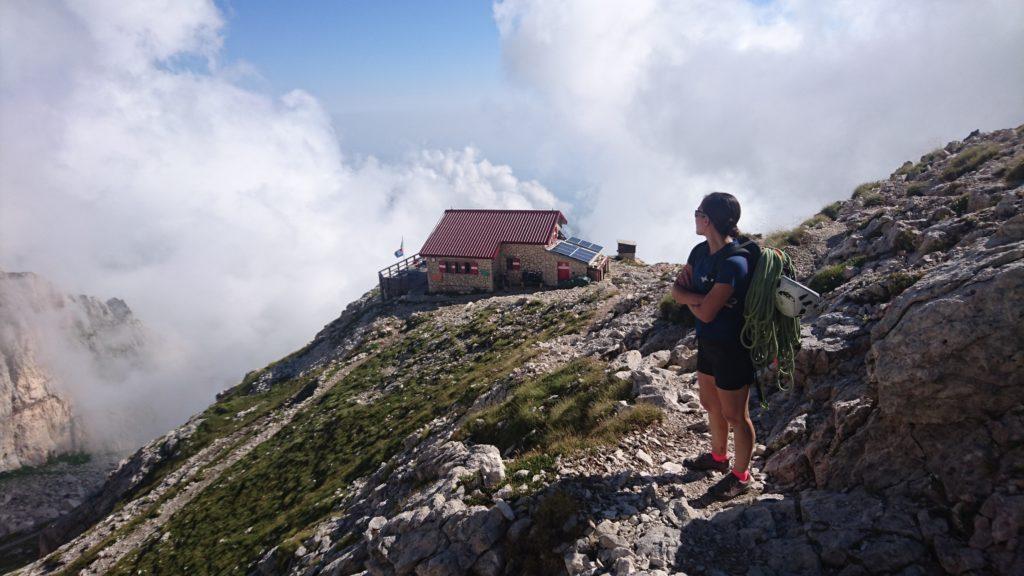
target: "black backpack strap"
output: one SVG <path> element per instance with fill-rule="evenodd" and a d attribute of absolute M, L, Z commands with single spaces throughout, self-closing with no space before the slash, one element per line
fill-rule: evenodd
<path fill-rule="evenodd" d="M 731 243 L 725 246 L 713 255 L 716 260 L 714 266 L 714 270 L 715 278 L 718 279 L 720 268 L 723 262 L 732 256 L 741 255 L 746 258 L 749 254 L 748 250 Z"/>

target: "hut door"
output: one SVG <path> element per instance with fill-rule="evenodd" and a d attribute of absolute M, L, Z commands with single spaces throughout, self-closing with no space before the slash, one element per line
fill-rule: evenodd
<path fill-rule="evenodd" d="M 559 282 L 569 280 L 571 276 L 571 271 L 569 263 L 560 261 L 557 264 L 557 277 Z"/>

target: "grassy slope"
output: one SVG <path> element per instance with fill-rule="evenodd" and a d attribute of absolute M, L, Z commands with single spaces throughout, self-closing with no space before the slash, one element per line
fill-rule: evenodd
<path fill-rule="evenodd" d="M 459 329 L 438 329 L 432 321 L 408 326 L 395 343 L 379 351 L 269 441 L 257 448 L 170 520 L 165 529 L 171 537 L 150 544 L 121 561 L 111 574 L 191 573 L 196 574 L 244 573 L 246 566 L 266 550 L 326 516 L 339 501 L 345 488 L 354 480 L 369 473 L 400 449 L 403 438 L 439 415 L 463 412 L 490 383 L 508 374 L 533 354 L 530 348 L 535 341 L 578 330 L 587 318 L 555 305 L 546 307 L 534 300 L 499 324 L 491 321 L 492 309 L 482 310 L 471 323 Z M 401 378 L 401 386 L 367 404 L 354 403 L 354 396 Z M 394 367 L 393 378 L 385 375 Z"/>

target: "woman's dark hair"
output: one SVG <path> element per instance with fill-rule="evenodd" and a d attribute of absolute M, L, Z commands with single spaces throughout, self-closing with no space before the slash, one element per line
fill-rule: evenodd
<path fill-rule="evenodd" d="M 722 192 L 711 192 L 704 197 L 700 205 L 700 210 L 705 213 L 716 230 L 724 236 L 738 237 L 739 231 L 737 224 L 741 214 L 740 204 L 733 195 Z"/>

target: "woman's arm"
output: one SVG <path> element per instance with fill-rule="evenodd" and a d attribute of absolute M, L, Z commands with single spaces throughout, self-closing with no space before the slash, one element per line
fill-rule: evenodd
<path fill-rule="evenodd" d="M 671 287 L 671 294 L 676 303 L 683 305 L 699 305 L 706 296 L 681 287 L 678 283 L 674 283 Z"/>
<path fill-rule="evenodd" d="M 673 297 L 677 303 L 688 305 L 693 315 L 706 324 L 713 321 L 719 312 L 726 304 L 734 291 L 733 285 L 716 283 L 707 295 L 703 295 L 683 289 L 673 285 L 672 290 Z"/>

